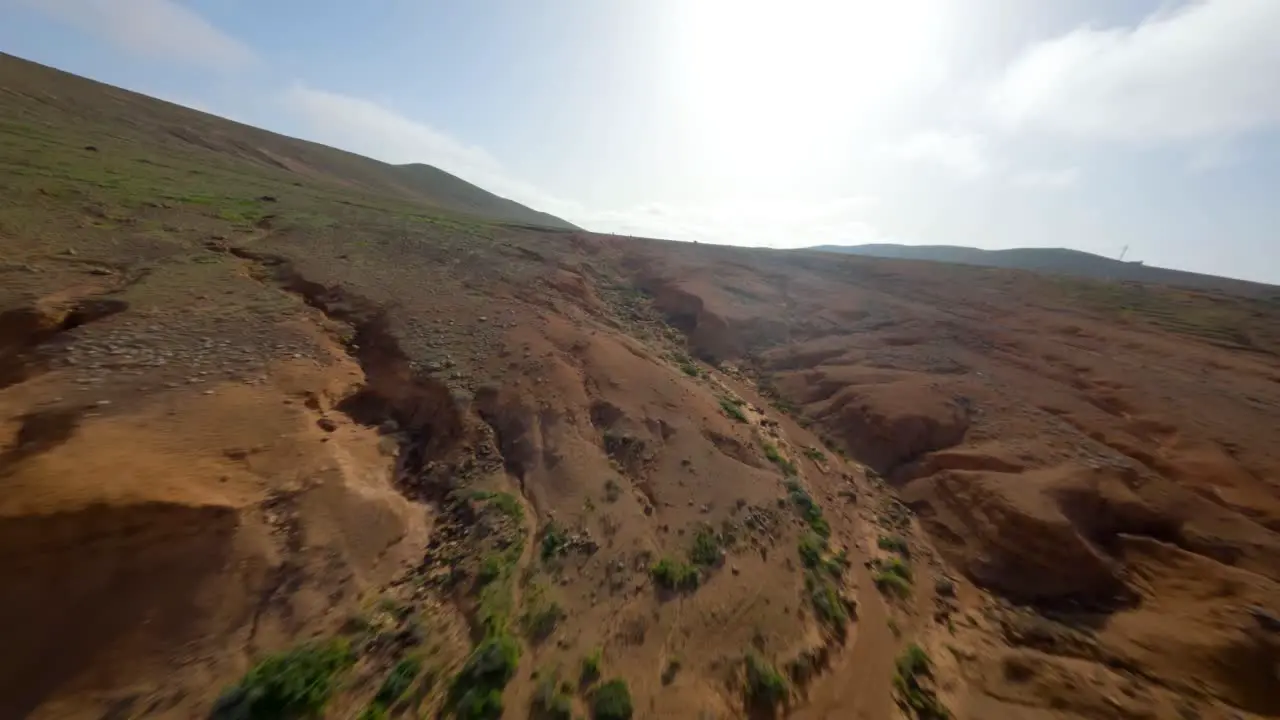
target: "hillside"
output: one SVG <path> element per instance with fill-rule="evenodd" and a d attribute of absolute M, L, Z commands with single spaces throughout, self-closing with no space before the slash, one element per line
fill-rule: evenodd
<path fill-rule="evenodd" d="M 419 168 L 394 168 L 7 59 L 0 71 L 0 560 L 0 717 L 51 720 L 151 719 L 692 718 L 923 720 L 1233 720 L 1280 716 L 1280 452 L 1280 300 L 1245 295 L 1037 274 L 1002 268 L 672 242 L 546 228 L 457 208 L 476 193 Z M 420 185 L 453 188 L 429 199 Z"/>
<path fill-rule="evenodd" d="M 491 193 L 439 169 L 424 164 L 392 165 L 326 146 L 280 135 L 96 82 L 0 53 L 5 130 L 37 143 L 46 142 L 45 151 L 55 149 L 53 138 L 76 138 L 99 149 L 132 155 L 130 160 L 143 163 L 163 159 L 161 166 L 147 170 L 153 176 L 164 167 L 209 176 L 209 182 L 196 185 L 210 188 L 242 178 L 250 182 L 297 183 L 347 196 L 349 200 L 373 197 L 479 218 L 554 228 L 575 229 L 571 223 Z M 68 159 L 40 157 L 36 161 L 65 167 Z M 41 170 L 33 161 L 30 171 Z"/>
<path fill-rule="evenodd" d="M 1019 248 L 999 250 L 985 250 L 971 247 L 932 245 L 867 244 L 854 246 L 827 245 L 810 248 L 817 251 L 852 254 L 871 257 L 924 260 L 1026 270 L 1106 280 L 1154 283 L 1264 297 L 1280 296 L 1280 287 L 1227 278 L 1149 266 L 1136 262 L 1125 262 L 1081 251 L 1062 248 Z"/>

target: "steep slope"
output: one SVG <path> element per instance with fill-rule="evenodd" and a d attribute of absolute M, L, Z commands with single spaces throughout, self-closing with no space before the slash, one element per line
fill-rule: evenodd
<path fill-rule="evenodd" d="M 150 158 L 273 180 L 284 184 L 295 183 L 332 188 L 343 192 L 378 196 L 473 217 L 545 227 L 573 229 L 573 224 L 495 195 L 437 168 L 420 164 L 395 166 L 326 146 L 280 135 L 65 73 L 0 52 L 0 89 L 4 94 L 3 120 L 8 131 L 36 140 L 44 136 L 76 135 L 92 146 L 111 145 L 128 149 L 142 160 Z"/>
<path fill-rule="evenodd" d="M 1270 285 L 1150 266 L 1135 262 L 1126 262 L 1081 251 L 1063 248 L 1019 248 L 1000 250 L 986 250 L 968 247 L 935 245 L 919 246 L 888 244 L 870 244 L 854 246 L 827 245 L 815 247 L 810 250 L 886 258 L 922 260 L 1027 270 L 1087 278 L 1164 284 L 1190 288 L 1214 290 L 1258 297 L 1280 297 L 1280 288 Z"/>
<path fill-rule="evenodd" d="M 0 588 L 0 630 L 9 642 L 0 660 L 0 718 L 452 717 L 1163 718 L 1275 717 L 1280 645 L 1280 457 L 1271 432 L 1280 420 L 1280 306 L 1268 298 L 1040 276 L 1006 269 L 685 244 L 526 228 L 441 213 L 367 179 L 284 171 L 249 150 L 194 152 L 185 140 L 129 134 L 130 116 L 60 120 L 62 108 L 91 107 L 99 85 L 45 102 L 0 103 Z M 240 127 L 205 118 L 207 137 L 242 137 Z"/>

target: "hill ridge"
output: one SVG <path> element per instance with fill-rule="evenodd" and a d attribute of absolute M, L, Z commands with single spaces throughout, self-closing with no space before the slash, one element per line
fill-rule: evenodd
<path fill-rule="evenodd" d="M 1261 297 L 1280 295 L 1280 287 L 1258 282 L 1148 265 L 1140 261 L 1122 261 L 1078 249 L 1059 247 L 1054 248 L 1026 247 L 989 250 L 975 247 L 952 245 L 911 245 L 888 243 L 857 245 L 818 245 L 805 250 L 885 258 L 929 261 L 1017 269 L 1087 278 L 1151 283 Z"/>
<path fill-rule="evenodd" d="M 320 143 L 279 133 L 84 77 L 0 51 L 0 74 L 4 79 L 2 88 L 19 113 L 48 123 L 49 109 L 57 110 L 59 123 L 89 127 L 109 126 L 116 138 L 137 145 L 179 150 L 201 162 L 217 165 L 244 160 L 281 174 L 348 189 L 356 188 L 375 195 L 391 195 L 400 199 L 480 219 L 559 229 L 580 229 L 569 222 L 498 195 L 442 169 L 423 163 L 393 164 Z"/>

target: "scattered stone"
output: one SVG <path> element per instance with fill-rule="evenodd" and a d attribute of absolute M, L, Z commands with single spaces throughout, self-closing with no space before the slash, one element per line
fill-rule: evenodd
<path fill-rule="evenodd" d="M 326 432 L 334 432 L 337 428 L 337 424 L 332 420 L 328 418 L 322 417 L 316 421 L 317 426 Z"/>

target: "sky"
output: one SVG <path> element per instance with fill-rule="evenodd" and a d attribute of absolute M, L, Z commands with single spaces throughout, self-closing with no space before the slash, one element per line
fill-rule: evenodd
<path fill-rule="evenodd" d="M 0 0 L 0 50 L 232 119 L 397 163 L 430 163 L 505 196 L 599 232 L 781 248 L 881 242 L 1007 247 L 1068 247 L 1147 263 L 1280 284 L 1280 0 L 571 0 L 7 0 Z"/>

